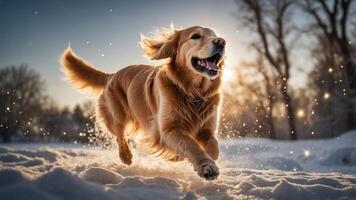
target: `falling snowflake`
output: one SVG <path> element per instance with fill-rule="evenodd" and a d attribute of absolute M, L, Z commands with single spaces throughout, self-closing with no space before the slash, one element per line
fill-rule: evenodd
<path fill-rule="evenodd" d="M 309 157 L 311 154 L 310 150 L 304 150 L 304 155 L 305 157 Z"/>
<path fill-rule="evenodd" d="M 300 118 L 304 117 L 305 115 L 305 113 L 303 109 L 299 109 L 297 112 L 297 117 Z"/>
<path fill-rule="evenodd" d="M 330 98 L 330 94 L 327 92 L 325 93 L 324 94 L 324 99 L 329 99 Z"/>

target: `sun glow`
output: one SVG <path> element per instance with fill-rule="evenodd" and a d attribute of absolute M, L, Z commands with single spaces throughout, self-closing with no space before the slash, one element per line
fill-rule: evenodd
<path fill-rule="evenodd" d="M 224 68 L 223 76 L 223 80 L 226 82 L 231 82 L 236 78 L 235 74 L 236 75 L 234 70 L 230 68 L 226 68 L 225 70 Z"/>

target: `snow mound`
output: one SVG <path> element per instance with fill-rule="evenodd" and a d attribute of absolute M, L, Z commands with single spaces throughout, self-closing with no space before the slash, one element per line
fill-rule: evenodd
<path fill-rule="evenodd" d="M 96 167 L 92 167 L 84 171 L 80 176 L 84 180 L 98 183 L 105 184 L 117 184 L 121 182 L 124 178 L 120 174 L 110 171 L 107 170 L 103 168 Z"/>
<path fill-rule="evenodd" d="M 291 199 L 356 199 L 356 132 L 354 131 L 335 139 L 291 142 L 281 141 L 273 141 L 266 139 L 246 139 L 221 141 L 221 157 L 218 163 L 221 174 L 217 180 L 209 182 L 198 177 L 189 163 L 185 161 L 174 163 L 162 160 L 142 153 L 136 149 L 134 153 L 134 161 L 131 167 L 120 164 L 117 151 L 101 150 L 65 144 L 48 145 L 44 148 L 40 145 L 20 144 L 4 146 L 0 146 L 0 199 L 45 199 L 49 200 L 70 199 L 159 199 Z"/>

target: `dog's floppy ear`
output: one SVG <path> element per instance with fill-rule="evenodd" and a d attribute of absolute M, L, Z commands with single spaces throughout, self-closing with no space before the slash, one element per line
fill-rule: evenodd
<path fill-rule="evenodd" d="M 145 53 L 149 59 L 153 60 L 157 60 L 169 58 L 174 59 L 176 55 L 178 46 L 179 32 L 180 31 L 172 30 L 171 31 L 163 32 L 158 33 L 156 38 L 148 38 L 141 34 L 141 41 L 140 43 L 145 52 Z"/>

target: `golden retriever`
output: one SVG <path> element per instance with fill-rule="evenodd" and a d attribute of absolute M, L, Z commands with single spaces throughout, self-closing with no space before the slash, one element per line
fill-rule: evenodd
<path fill-rule="evenodd" d="M 160 66 L 140 65 L 134 65 L 126 67 L 113 74 L 105 73 L 96 69 L 79 57 L 74 54 L 70 48 L 65 51 L 60 60 L 65 70 L 67 79 L 75 88 L 87 89 L 99 95 L 96 111 L 97 118 L 111 134 L 117 137 L 120 158 L 123 163 L 130 165 L 132 161 L 132 153 L 123 133 L 130 123 L 135 131 L 142 130 L 151 153 L 157 153 L 170 160 L 177 161 L 186 158 L 192 163 L 199 176 L 203 177 L 208 180 L 216 179 L 219 174 L 218 168 L 215 162 L 219 155 L 219 149 L 216 137 L 219 115 L 220 90 L 225 44 L 225 40 L 219 37 L 211 29 L 196 26 L 185 29 L 160 32 L 153 38 L 142 38 L 141 43 L 146 55 L 153 60 L 165 59 L 165 63 Z"/>

